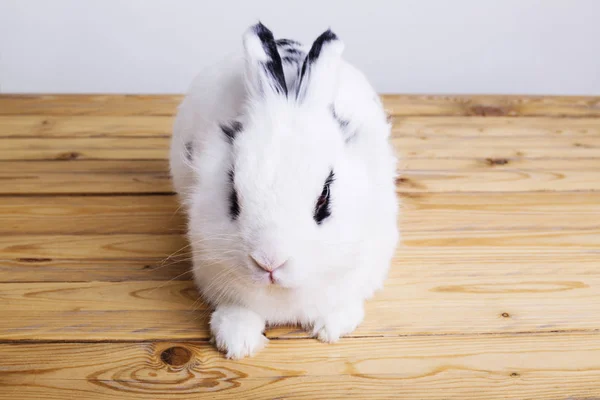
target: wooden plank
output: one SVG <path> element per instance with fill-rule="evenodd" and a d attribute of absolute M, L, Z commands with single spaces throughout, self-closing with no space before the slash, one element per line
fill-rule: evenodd
<path fill-rule="evenodd" d="M 484 159 L 403 159 L 399 161 L 398 168 L 401 175 L 397 181 L 399 192 L 516 192 L 539 191 L 576 191 L 600 189 L 600 159 L 524 159 L 488 158 Z M 0 195 L 39 194 L 161 193 L 172 194 L 172 188 L 167 160 L 130 160 L 100 161 L 77 160 L 66 162 L 44 161 L 34 162 L 14 161 L 0 162 Z"/>
<path fill-rule="evenodd" d="M 600 186 L 600 160 L 596 159 L 532 159 L 485 158 L 481 159 L 405 159 L 399 161 L 399 171 L 400 175 L 397 181 L 398 192 L 422 193 L 427 192 L 515 192 L 564 191 L 599 190 Z"/>
<path fill-rule="evenodd" d="M 521 171 L 513 170 L 484 172 L 474 171 L 410 171 L 404 172 L 402 177 L 398 181 L 398 191 L 403 192 L 414 192 L 418 193 L 427 192 L 518 192 L 553 191 L 579 191 L 592 190 L 596 191 L 600 189 L 599 173 L 595 171 L 561 171 L 525 170 Z"/>
<path fill-rule="evenodd" d="M 187 243 L 182 235 L 176 234 L 111 234 L 107 235 L 46 235 L 0 236 L 0 257 L 12 259 L 48 258 L 69 259 L 83 259 L 87 258 L 96 259 L 122 259 L 157 258 L 166 257 L 174 252 L 187 247 Z"/>
<path fill-rule="evenodd" d="M 64 282 L 42 283 L 6 283 L 0 284 L 0 297 L 3 303 L 3 312 L 8 313 L 31 310 L 50 312 L 87 311 L 112 311 L 193 310 L 192 306 L 197 298 L 197 294 L 192 281 L 166 281 L 162 282 L 134 281 L 130 282 Z"/>
<path fill-rule="evenodd" d="M 401 116 L 393 118 L 393 135 L 397 137 L 411 136 L 444 137 L 514 137 L 591 136 L 600 134 L 600 124 L 596 118 L 565 118 L 558 122 L 552 117 L 515 118 L 511 117 L 488 117 L 484 118 L 457 116 L 423 117 Z M 100 116 L 79 116 L 75 115 L 55 116 L 38 115 L 4 116 L 0 115 L 0 137 L 9 138 L 90 138 L 113 137 L 171 137 L 173 116 Z"/>
<path fill-rule="evenodd" d="M 427 95 L 402 95 L 391 94 L 382 96 L 386 110 L 392 115 L 421 116 L 494 116 L 526 117 L 533 116 L 566 117 L 600 117 L 600 97 L 594 96 L 529 96 L 507 95 L 457 95 L 453 96 Z"/>
<path fill-rule="evenodd" d="M 0 98 L 0 115 L 21 115 L 70 116 L 75 115 L 112 116 L 143 116 L 147 115 L 168 116 L 173 115 L 182 97 L 178 95 L 57 95 L 48 94 L 40 95 L 20 95 L 2 94 Z"/>
<path fill-rule="evenodd" d="M 96 281 L 125 281 L 136 280 L 153 281 L 176 280 L 191 280 L 189 253 L 183 252 L 170 257 L 145 257 L 121 259 L 92 258 L 91 254 L 86 258 L 78 258 L 72 259 L 41 257 L 23 257 L 10 259 L 4 258 L 0 259 L 0 282 L 73 282 Z M 96 253 L 97 256 L 102 257 L 102 254 Z"/>
<path fill-rule="evenodd" d="M 439 232 L 459 230 L 463 231 L 480 230 L 530 230 L 534 231 L 572 229 L 588 229 L 597 227 L 596 221 L 600 221 L 600 192 L 550 192 L 530 193 L 402 193 L 401 195 L 401 211 L 398 222 L 404 231 L 412 232 L 423 231 L 435 231 Z"/>
<path fill-rule="evenodd" d="M 591 333 L 573 333 L 563 335 L 541 334 L 536 335 L 446 336 L 405 337 L 401 339 L 346 339 L 335 345 L 317 343 L 311 340 L 272 341 L 262 352 L 251 358 L 240 361 L 225 360 L 207 342 L 117 343 L 77 343 L 0 345 L 0 352 L 3 356 L 1 399 L 13 399 L 16 392 L 21 400 L 62 398 L 93 399 L 194 399 L 208 397 L 215 399 L 231 399 L 284 398 L 288 399 L 345 398 L 369 399 L 394 398 L 444 399 L 572 399 L 581 398 L 592 399 L 600 393 L 600 335 Z"/>
<path fill-rule="evenodd" d="M 468 247 L 478 246 L 515 248 L 516 247 L 553 247 L 600 248 L 600 227 L 587 230 L 572 230 L 548 231 L 533 229 L 525 231 L 503 230 L 489 230 L 449 232 L 432 231 L 428 232 L 405 232 L 403 241 L 404 245 L 413 247 L 428 246 L 432 247 L 445 246 Z"/>
<path fill-rule="evenodd" d="M 119 171 L 123 174 L 152 173 L 165 173 L 169 171 L 168 160 L 123 160 L 101 161 L 90 161 L 86 160 L 74 161 L 65 160 L 61 162 L 49 161 L 22 161 L 0 162 L 0 173 L 19 172 L 35 174 L 34 173 L 51 170 L 52 173 L 61 174 L 71 174 L 79 180 L 79 175 L 89 173 L 98 174 Z"/>
<path fill-rule="evenodd" d="M 36 197 L 0 197 L 0 234 L 22 235 L 27 234 L 113 234 L 118 233 L 173 234 L 185 232 L 186 222 L 183 213 L 178 211 L 179 204 L 176 196 L 126 196 L 84 196 L 80 197 L 68 196 Z"/>
<path fill-rule="evenodd" d="M 600 116 L 600 97 L 586 96 L 513 96 L 491 95 L 413 95 L 381 94 L 386 110 L 392 115 L 419 116 L 507 116 L 596 117 Z M 0 95 L 0 115 L 88 115 L 111 116 L 165 115 L 174 115 L 182 95 L 11 95 Z"/>
<path fill-rule="evenodd" d="M 54 161 L 36 162 L 26 161 L 0 162 L 0 194 L 49 194 L 126 193 L 172 193 L 172 187 L 167 160 L 148 160 L 88 161 L 82 160 L 58 162 Z"/>
<path fill-rule="evenodd" d="M 75 309 L 68 311 L 53 312 L 30 310 L 24 311 L 19 315 L 18 322 L 13 318 L 0 322 L 0 341 L 32 341 L 43 340 L 70 341 L 82 341 L 91 342 L 95 341 L 134 340 L 208 340 L 209 336 L 208 326 L 209 314 L 204 305 L 200 302 L 187 310 L 115 310 L 111 311 L 103 310 L 93 310 L 79 311 Z M 302 337 L 301 332 L 293 328 L 288 328 L 287 337 Z M 278 335 L 275 331 L 269 335 Z"/>
<path fill-rule="evenodd" d="M 563 159 L 588 157 L 600 158 L 600 135 L 589 136 L 545 136 L 542 140 L 538 137 L 520 137 L 516 140 L 509 140 L 505 137 L 484 136 L 464 137 L 465 138 L 428 136 L 416 137 L 412 136 L 396 137 L 392 141 L 399 157 L 412 158 L 428 158 L 432 159 L 445 158 L 489 159 L 504 158 L 559 158 Z"/>
<path fill-rule="evenodd" d="M 72 250 L 66 245 L 74 236 L 62 236 L 36 236 L 31 241 L 19 236 L 16 243 L 5 240 L 6 253 L 0 254 L 0 282 L 51 282 L 155 280 L 189 279 L 190 255 L 186 242 L 181 238 L 177 239 L 155 235 L 137 235 L 121 237 L 117 235 L 100 236 L 95 243 L 93 236 L 73 240 L 73 244 L 79 246 L 79 250 Z M 436 271 L 451 264 L 456 266 L 458 270 L 448 269 L 459 273 L 494 266 L 502 271 L 518 260 L 517 265 L 540 266 L 560 275 L 560 269 L 552 266 L 556 264 L 563 268 L 570 268 L 574 257 L 582 264 L 598 262 L 597 238 L 593 235 L 586 235 L 582 238 L 593 241 L 579 246 L 579 232 L 563 236 L 572 239 L 565 247 L 556 250 L 550 246 L 532 246 L 539 241 L 543 243 L 556 240 L 555 236 L 536 238 L 544 231 L 538 230 L 525 236 L 523 244 L 507 247 L 497 237 L 485 238 L 488 242 L 497 241 L 496 246 L 467 247 L 469 235 L 475 237 L 473 244 L 481 245 L 481 240 L 477 236 L 477 231 L 470 230 L 463 234 L 451 233 L 441 239 L 439 235 L 425 236 L 421 233 L 403 229 L 404 245 L 399 248 L 397 257 L 394 261 L 394 266 L 405 271 L 413 271 L 414 265 L 418 266 L 418 276 L 425 274 L 420 268 Z M 47 243 L 55 239 L 61 247 L 53 252 L 35 249 L 35 242 Z M 120 247 L 119 240 L 135 242 L 135 249 L 146 249 L 144 253 L 127 251 Z M 443 242 L 443 247 L 406 247 L 406 241 L 414 245 Z"/>
<path fill-rule="evenodd" d="M 87 280 L 98 281 L 151 280 L 190 279 L 189 270 L 191 255 L 188 243 L 181 234 L 132 234 L 84 235 L 72 234 L 70 235 L 42 235 L 0 236 L 0 281 L 25 282 L 40 282 L 83 281 Z"/>
<path fill-rule="evenodd" d="M 104 116 L 41 116 L 35 115 L 13 116 L 0 116 L 0 137 L 5 138 L 90 138 L 113 137 L 171 137 L 173 118 L 169 116 L 112 116 L 108 118 Z"/>
<path fill-rule="evenodd" d="M 502 137 L 504 141 L 511 141 L 518 138 L 545 137 L 587 137 L 600 135 L 600 123 L 597 118 L 564 118 L 559 121 L 551 117 L 534 117 L 524 118 L 502 117 L 488 117 L 484 118 L 459 116 L 439 117 L 421 117 L 404 116 L 393 118 L 393 137 L 400 137 L 411 136 L 433 138 L 453 138 L 460 139 L 465 138 Z"/>
<path fill-rule="evenodd" d="M 530 193 L 498 193 L 400 193 L 402 208 L 399 221 L 404 230 L 413 232 L 420 231 L 518 230 L 529 229 L 538 230 L 587 229 L 600 227 L 600 192 L 552 192 Z M 185 232 L 186 221 L 176 196 L 124 196 L 104 196 L 0 197 L 0 234 L 13 235 L 110 234 L 175 234 Z"/>
<path fill-rule="evenodd" d="M 520 137 L 519 140 L 509 140 L 505 137 L 487 136 L 476 136 L 459 138 L 448 136 L 402 136 L 394 137 L 392 141 L 400 158 L 462 158 L 475 159 L 498 158 L 578 158 L 589 157 L 600 158 L 600 135 L 560 136 L 545 136 L 543 140 L 535 136 Z M 140 138 L 118 137 L 71 138 L 5 138 L 1 139 L 0 160 L 74 160 L 78 159 L 97 160 L 120 160 L 155 159 L 166 160 L 169 156 L 170 137 L 146 137 Z"/>
<path fill-rule="evenodd" d="M 0 257 L 13 260 L 28 259 L 104 259 L 108 260 L 147 259 L 163 258 L 175 253 L 188 256 L 189 250 L 188 241 L 180 234 L 89 234 L 83 235 L 71 234 L 69 235 L 20 235 L 0 236 Z M 545 229 L 533 228 L 525 230 L 516 229 L 492 230 L 483 228 L 466 230 L 413 230 L 408 226 L 402 225 L 402 242 L 404 246 L 415 247 L 463 246 L 467 247 L 518 247 L 541 248 L 557 246 L 580 248 L 591 248 L 600 247 L 600 227 L 591 227 L 587 229 Z"/>
<path fill-rule="evenodd" d="M 384 290 L 366 303 L 366 321 L 350 336 L 393 336 L 402 335 L 583 330 L 600 329 L 598 318 L 600 311 L 600 274 L 598 249 L 554 248 L 428 247 L 414 248 L 407 247 L 398 252 Z M 198 299 L 196 289 L 192 281 L 169 281 L 0 283 L 0 300 L 3 306 L 0 312 L 0 338 L 4 340 L 179 340 L 207 338 L 207 309 Z M 267 331 L 270 337 L 306 337 L 306 333 L 292 326 L 274 328 Z M 17 313 L 20 318 L 9 318 Z"/>
<path fill-rule="evenodd" d="M 170 138 L 164 137 L 153 137 L 151 138 L 79 138 L 75 139 L 55 138 L 46 138 L 42 140 L 38 138 L 20 138 L 16 139 L 8 138 L 0 139 L 0 160 L 17 160 L 21 161 L 32 160 L 75 160 L 79 159 L 100 160 L 168 160 Z"/>
<path fill-rule="evenodd" d="M 360 327 L 338 345 L 328 346 L 307 339 L 307 334 L 294 326 L 269 328 L 266 335 L 274 339 L 258 357 L 234 363 L 223 359 L 208 343 L 208 312 L 190 278 L 189 249 L 181 234 L 184 222 L 171 188 L 166 157 L 172 117 L 180 96 L 20 96 L 12 102 L 0 95 L 0 160 L 0 206 L 0 399 L 7 398 L 157 398 L 321 398 L 489 398 L 547 399 L 600 397 L 600 322 L 600 223 L 600 123 L 600 97 L 436 96 L 381 96 L 393 116 L 395 144 L 400 155 L 398 189 L 404 212 L 400 217 L 404 240 L 395 257 L 386 288 L 367 303 L 366 319 Z"/>

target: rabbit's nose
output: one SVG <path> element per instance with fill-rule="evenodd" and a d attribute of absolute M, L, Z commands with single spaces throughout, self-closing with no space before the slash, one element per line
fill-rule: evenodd
<path fill-rule="evenodd" d="M 258 253 L 251 253 L 250 258 L 255 265 L 259 268 L 264 270 L 268 272 L 272 272 L 277 269 L 283 266 L 288 260 L 278 261 L 273 261 L 273 259 L 263 256 Z"/>

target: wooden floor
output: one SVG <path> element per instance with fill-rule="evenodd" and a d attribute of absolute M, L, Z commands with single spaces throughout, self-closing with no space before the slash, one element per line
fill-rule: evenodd
<path fill-rule="evenodd" d="M 384 96 L 385 104 L 394 121 L 394 143 L 401 157 L 398 193 L 403 202 L 401 222 L 404 237 L 385 290 L 368 303 L 366 320 L 354 334 L 335 345 L 320 344 L 293 327 L 268 331 L 271 342 L 258 356 L 237 362 L 225 360 L 208 342 L 207 309 L 199 302 L 189 273 L 182 232 L 184 224 L 169 182 L 167 152 L 177 96 L 0 96 L 0 399 L 117 399 L 321 399 L 345 398 L 462 399 L 600 399 L 600 98 L 438 97 Z"/>

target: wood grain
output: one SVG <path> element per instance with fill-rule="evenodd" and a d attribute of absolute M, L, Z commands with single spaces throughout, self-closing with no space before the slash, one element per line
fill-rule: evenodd
<path fill-rule="evenodd" d="M 168 159 L 170 138 L 159 137 L 143 138 L 79 138 L 71 140 L 63 138 L 46 138 L 42 140 L 35 138 L 7 138 L 1 139 L 0 160 L 75 160 L 79 159 L 96 160 L 123 160 Z"/>
<path fill-rule="evenodd" d="M 381 98 L 387 111 L 392 115 L 451 116 L 511 116 L 596 117 L 600 116 L 600 98 L 591 96 L 533 96 L 469 95 L 414 95 L 382 94 Z M 89 115 L 112 116 L 173 115 L 183 96 L 180 95 L 48 95 L 0 95 L 0 115 Z"/>
<path fill-rule="evenodd" d="M 108 118 L 104 116 L 75 116 L 71 115 L 61 116 L 30 115 L 12 116 L 4 116 L 0 115 L 0 138 L 91 138 L 114 137 L 171 137 L 173 117 L 169 116 L 112 116 Z"/>
<path fill-rule="evenodd" d="M 46 235 L 0 236 L 0 257 L 16 259 L 41 258 L 79 259 L 86 258 L 96 259 L 101 258 L 106 260 L 115 259 L 155 258 L 167 257 L 172 253 L 187 246 L 187 242 L 181 234 L 110 234 L 108 235 Z"/>
<path fill-rule="evenodd" d="M 563 159 L 596 158 L 600 159 L 600 135 L 556 136 L 546 136 L 542 142 L 538 137 L 520 137 L 518 141 L 506 140 L 506 137 L 485 136 L 481 137 L 467 137 L 437 136 L 433 134 L 429 136 L 395 136 L 392 141 L 400 158 L 464 158 L 468 159 L 509 158 L 558 158 Z M 42 140 L 35 138 L 1 138 L 0 160 L 163 160 L 167 160 L 169 155 L 170 137 L 158 137 L 124 137 L 87 137 L 68 140 L 64 138 L 46 138 Z"/>
<path fill-rule="evenodd" d="M 395 336 L 399 335 L 588 330 L 600 329 L 597 316 L 600 312 L 600 302 L 595 301 L 600 295 L 600 273 L 596 249 L 495 248 L 425 247 L 417 251 L 413 246 L 397 253 L 385 288 L 367 303 L 366 320 L 351 336 Z M 37 282 L 0 284 L 0 299 L 3 305 L 0 316 L 3 321 L 0 338 L 6 340 L 150 340 L 207 338 L 207 309 L 199 299 L 192 281 L 125 281 L 121 282 Z M 271 329 L 268 333 L 270 337 L 306 337 L 306 333 L 292 326 Z M 578 304 L 577 313 L 572 312 L 572 304 Z M 6 318 L 18 313 L 19 319 Z M 38 323 L 42 315 L 45 323 Z"/>
<path fill-rule="evenodd" d="M 598 227 L 596 221 L 600 221 L 600 192 L 548 192 L 532 193 L 528 192 L 518 193 L 487 193 L 404 193 L 400 195 L 402 211 L 399 216 L 399 223 L 408 233 L 419 231 L 433 231 L 506 230 L 539 230 L 586 229 Z"/>
<path fill-rule="evenodd" d="M 189 257 L 188 241 L 180 234 L 108 234 L 106 235 L 24 235 L 0 236 L 0 257 L 13 260 L 30 259 L 63 259 L 67 260 L 80 259 L 127 260 L 139 258 L 150 259 L 167 257 L 172 254 Z M 410 247 L 474 247 L 541 248 L 559 246 L 565 248 L 569 247 L 582 249 L 600 247 L 600 227 L 585 229 L 557 229 L 499 230 L 480 229 L 448 231 L 438 231 L 434 229 L 423 231 L 406 230 L 403 234 L 401 246 Z"/>
<path fill-rule="evenodd" d="M 24 161 L 0 162 L 0 194 L 55 194 L 138 193 L 171 194 L 173 190 L 168 169 L 167 161 L 148 160 L 90 161 L 81 160 L 76 162 L 68 161 L 58 162 L 54 161 L 40 162 Z"/>
<path fill-rule="evenodd" d="M 560 119 L 560 123 L 557 123 L 557 119 L 552 117 L 530 117 L 526 118 L 498 117 L 489 116 L 484 118 L 459 116 L 437 117 L 400 116 L 392 118 L 393 126 L 392 131 L 394 137 L 403 137 L 408 136 L 434 138 L 492 138 L 503 137 L 505 142 L 516 138 L 549 137 L 590 137 L 600 135 L 600 124 L 597 118 L 570 118 Z"/>
<path fill-rule="evenodd" d="M 399 161 L 399 176 L 397 182 L 398 192 L 420 193 L 429 192 L 503 192 L 576 191 L 597 191 L 600 187 L 597 183 L 600 177 L 600 159 L 559 159 L 553 160 L 539 159 L 482 158 L 484 159 L 407 159 Z"/>
<path fill-rule="evenodd" d="M 450 137 L 440 137 L 434 135 L 418 137 L 408 136 L 394 138 L 393 142 L 400 157 L 407 158 L 456 158 L 479 159 L 542 158 L 550 159 L 557 158 L 563 159 L 574 158 L 597 158 L 600 165 L 600 135 L 581 137 L 566 136 L 546 137 L 542 140 L 537 137 L 519 137 L 517 141 L 506 140 L 506 137 L 466 137 L 462 138 Z"/>
<path fill-rule="evenodd" d="M 124 195 L 120 196 L 90 196 L 82 197 L 64 196 L 42 197 L 0 197 L 0 220 L 4 221 L 0 226 L 0 234 L 101 234 L 124 233 L 156 234 L 183 233 L 187 224 L 182 211 L 178 211 L 179 205 L 176 196 L 137 196 Z"/>
<path fill-rule="evenodd" d="M 593 248 L 580 248 L 558 249 L 547 247 L 533 250 L 529 247 L 480 247 L 474 248 L 464 247 L 422 247 L 416 248 L 403 246 L 394 260 L 393 273 L 407 272 L 403 276 L 407 277 L 418 267 L 418 276 L 434 279 L 439 279 L 440 269 L 461 273 L 475 274 L 479 268 L 497 268 L 503 271 L 527 265 L 536 270 L 540 267 L 560 276 L 562 270 L 571 269 L 575 259 L 584 266 L 598 265 L 598 250 Z M 94 253 L 90 253 L 83 258 L 68 259 L 64 258 L 33 257 L 3 258 L 0 264 L 0 282 L 43 282 L 122 281 L 139 280 L 153 281 L 190 279 L 188 273 L 190 266 L 189 255 L 185 250 L 170 257 L 146 255 L 142 257 L 118 258 L 91 258 Z M 95 254 L 103 255 L 98 250 Z"/>
<path fill-rule="evenodd" d="M 79 399 L 193 399 L 207 397 L 218 399 L 292 398 L 297 399 L 344 398 L 374 399 L 383 398 L 455 399 L 523 399 L 592 398 L 600 393 L 600 336 L 588 333 L 574 333 L 567 337 L 547 334 L 522 335 L 465 336 L 346 339 L 335 345 L 316 343 L 311 340 L 271 341 L 267 351 L 243 362 L 225 361 L 206 342 L 32 344 L 0 345 L 3 362 L 1 399 L 13 399 L 17 392 L 20 399 L 47 399 L 75 397 Z"/>
<path fill-rule="evenodd" d="M 398 192 L 418 193 L 433 192 L 503 192 L 576 191 L 597 191 L 600 187 L 600 159 L 581 158 L 548 160 L 544 159 L 530 159 L 485 158 L 481 159 L 408 159 L 399 160 L 398 169 L 400 176 L 397 181 Z M 37 194 L 102 194 L 106 193 L 129 194 L 138 193 L 173 194 L 167 160 L 134 160 L 92 161 L 82 160 L 65 162 L 45 161 L 30 162 L 24 161 L 0 162 L 0 193 L 6 195 Z"/>
<path fill-rule="evenodd" d="M 600 117 L 600 97 L 570 96 L 524 96 L 510 95 L 506 96 L 498 95 L 458 95 L 454 96 L 432 95 L 404 95 L 391 94 L 382 96 L 386 110 L 392 115 L 423 116 L 480 116 L 484 117 L 493 116 L 527 117 L 532 116 L 569 117 Z"/>
<path fill-rule="evenodd" d="M 166 95 L 57 95 L 48 94 L 36 95 L 5 95 L 0 95 L 0 115 L 17 115 L 74 116 L 83 115 L 106 116 L 143 116 L 148 115 L 169 116 L 173 115 L 182 98 L 181 95 L 170 96 Z"/>
<path fill-rule="evenodd" d="M 366 303 L 366 318 L 359 328 L 335 345 L 319 344 L 296 326 L 269 327 L 265 334 L 272 339 L 265 351 L 242 361 L 225 360 L 209 342 L 209 308 L 200 300 L 190 274 L 190 253 L 184 235 L 185 221 L 172 190 L 167 159 L 173 116 L 182 96 L 41 95 L 37 96 L 0 95 L 0 395 L 0 399 L 105 399 L 290 398 L 533 399 L 600 399 L 600 174 L 600 97 L 446 96 L 381 95 L 393 125 L 393 142 L 399 157 L 397 186 L 402 236 L 385 288 Z"/>
<path fill-rule="evenodd" d="M 474 230 L 519 230 L 534 229 L 539 230 L 590 229 L 600 226 L 600 192 L 580 192 L 575 194 L 570 192 L 512 193 L 483 193 L 399 193 L 403 212 L 399 216 L 399 222 L 407 232 L 423 231 Z M 31 235 L 48 234 L 52 235 L 73 234 L 170 234 L 183 233 L 187 224 L 180 209 L 176 196 L 144 196 L 117 195 L 107 196 L 0 197 L 0 234 Z"/>
<path fill-rule="evenodd" d="M 392 119 L 394 136 L 399 137 L 409 136 L 424 137 L 453 137 L 457 138 L 472 137 L 534 137 L 575 136 L 586 137 L 596 135 L 600 132 L 600 124 L 597 118 L 577 118 L 561 120 L 560 126 L 556 127 L 556 117 L 537 117 L 521 118 L 488 116 L 484 118 L 476 117 L 452 116 L 397 116 Z M 0 114 L 0 138 L 118 138 L 171 137 L 174 116 L 107 116 L 49 115 L 31 115 L 9 116 Z"/>
<path fill-rule="evenodd" d="M 98 258 L 92 258 L 92 253 L 83 258 L 66 259 L 62 258 L 35 257 L 3 258 L 0 262 L 0 282 L 74 282 L 97 281 L 121 281 L 142 280 L 149 281 L 186 280 L 191 278 L 190 271 L 191 264 L 187 253 L 170 257 L 143 257 L 124 259 L 105 259 L 99 251 Z"/>

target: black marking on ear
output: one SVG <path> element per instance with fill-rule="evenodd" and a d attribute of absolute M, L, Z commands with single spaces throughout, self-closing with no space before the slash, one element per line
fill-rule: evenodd
<path fill-rule="evenodd" d="M 275 90 L 279 93 L 287 96 L 288 92 L 285 79 L 281 58 L 277 49 L 277 45 L 274 39 L 272 32 L 260 22 L 254 27 L 254 31 L 262 43 L 265 52 L 269 58 L 269 61 L 262 63 L 264 69 L 267 74 L 267 76 L 273 80 Z"/>
<path fill-rule="evenodd" d="M 322 192 L 316 202 L 314 211 L 313 218 L 318 225 L 321 225 L 322 222 L 331 215 L 330 202 L 330 187 L 335 179 L 335 175 L 332 169 L 329 174 L 324 183 Z"/>
<path fill-rule="evenodd" d="M 304 79 L 306 79 L 307 70 L 309 69 L 311 65 L 315 63 L 318 58 L 320 54 L 324 44 L 338 39 L 337 35 L 330 30 L 332 29 L 328 29 L 319 36 L 313 43 L 309 52 L 305 58 L 302 67 L 300 71 L 299 83 L 298 87 L 300 87 Z"/>
<path fill-rule="evenodd" d="M 350 124 L 350 120 L 342 118 L 340 115 L 338 115 L 333 104 L 330 107 L 333 118 L 337 121 L 343 133 L 346 143 L 350 142 L 356 135 L 357 133 L 356 131 L 349 128 Z"/>
<path fill-rule="evenodd" d="M 190 141 L 185 143 L 185 154 L 186 158 L 188 161 L 192 161 L 193 153 L 193 145 L 192 141 Z"/>
<path fill-rule="evenodd" d="M 228 174 L 230 186 L 229 201 L 229 213 L 232 220 L 236 220 L 240 213 L 240 208 L 236 189 L 234 183 L 234 172 L 232 168 Z"/>
<path fill-rule="evenodd" d="M 311 48 L 308 54 L 307 58 L 310 62 L 314 62 L 319 56 L 321 51 L 324 44 L 338 39 L 337 35 L 329 29 L 323 33 L 316 39 Z"/>
<path fill-rule="evenodd" d="M 229 142 L 232 143 L 234 142 L 236 136 L 243 128 L 242 124 L 238 121 L 233 121 L 228 124 L 220 124 L 220 127 L 222 131 L 226 136 Z"/>

